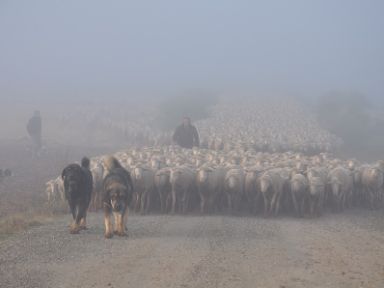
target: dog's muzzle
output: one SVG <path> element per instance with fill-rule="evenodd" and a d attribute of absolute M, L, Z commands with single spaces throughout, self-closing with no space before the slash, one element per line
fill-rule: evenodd
<path fill-rule="evenodd" d="M 124 208 L 125 207 L 124 203 L 121 203 L 117 202 L 115 203 L 111 203 L 112 210 L 115 212 L 121 212 Z"/>

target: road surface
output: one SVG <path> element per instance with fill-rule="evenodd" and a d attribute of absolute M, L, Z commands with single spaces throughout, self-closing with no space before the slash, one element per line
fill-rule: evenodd
<path fill-rule="evenodd" d="M 108 240 L 103 238 L 103 214 L 91 213 L 88 218 L 89 229 L 78 235 L 70 235 L 68 231 L 69 214 L 52 223 L 31 229 L 0 242 L 0 287 L 72 287 L 134 287 L 138 288 L 155 287 L 205 287 L 274 287 L 278 288 L 301 287 L 341 288 L 364 287 L 384 288 L 384 213 L 380 211 L 364 211 L 356 210 L 338 214 L 328 214 L 318 219 L 297 219 L 288 217 L 273 219 L 266 219 L 259 217 L 199 216 L 130 216 L 127 223 L 129 236 L 125 238 L 118 237 Z"/>

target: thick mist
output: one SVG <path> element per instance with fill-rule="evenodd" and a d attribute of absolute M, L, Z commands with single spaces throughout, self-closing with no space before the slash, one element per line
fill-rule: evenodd
<path fill-rule="evenodd" d="M 384 208 L 384 0 L 193 0 L 133 0 L 0 0 L 0 287 L 254 287 L 384 287 Z"/>
<path fill-rule="evenodd" d="M 121 145 L 126 144 L 126 137 L 137 137 L 126 132 L 127 122 L 137 130 L 153 129 L 171 131 L 179 122 L 182 116 L 189 115 L 195 122 L 210 117 L 212 108 L 223 99 L 234 99 L 239 105 L 246 99 L 266 99 L 270 97 L 294 98 L 308 109 L 323 128 L 340 137 L 355 151 L 367 149 L 380 150 L 384 141 L 379 134 L 383 123 L 384 57 L 384 41 L 381 29 L 384 25 L 381 15 L 384 6 L 381 1 L 349 1 L 345 0 L 313 2 L 303 1 L 195 1 L 191 2 L 171 1 L 1 1 L 0 6 L 0 91 L 2 123 L 2 139 L 25 138 L 25 124 L 33 111 L 39 109 L 43 114 L 46 142 L 70 143 L 78 140 L 77 134 L 84 136 L 83 142 L 95 144 L 112 137 Z"/>
<path fill-rule="evenodd" d="M 306 95 L 320 95 L 331 90 L 352 90 L 380 100 L 383 91 L 384 43 L 381 28 L 384 24 L 381 16 L 384 6 L 381 1 L 351 1 L 347 0 L 331 1 L 192 1 L 86 1 L 0 1 L 0 97 L 30 97 L 35 96 L 60 99 L 74 97 L 128 97 L 169 94 L 191 88 L 208 89 L 222 92 L 243 90 L 253 92 L 273 91 Z"/>

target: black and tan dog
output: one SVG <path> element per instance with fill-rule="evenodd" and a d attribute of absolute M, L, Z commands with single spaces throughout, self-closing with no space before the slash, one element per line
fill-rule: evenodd
<path fill-rule="evenodd" d="M 70 233 L 74 234 L 79 233 L 80 230 L 86 229 L 86 216 L 89 205 L 91 199 L 93 183 L 92 175 L 89 169 L 89 158 L 84 157 L 81 162 L 81 166 L 77 164 L 71 164 L 66 167 L 62 172 L 61 176 L 63 180 L 64 184 L 65 196 L 68 202 L 74 221 L 70 229 Z"/>
<path fill-rule="evenodd" d="M 111 156 L 104 159 L 104 167 L 108 172 L 103 181 L 103 205 L 105 225 L 105 238 L 111 238 L 115 234 L 121 236 L 126 236 L 125 217 L 126 217 L 128 208 L 132 200 L 133 188 L 132 180 L 129 172 L 123 168 L 116 158 Z M 113 225 L 111 219 L 111 214 L 113 213 L 115 221 L 115 230 L 113 229 Z"/>

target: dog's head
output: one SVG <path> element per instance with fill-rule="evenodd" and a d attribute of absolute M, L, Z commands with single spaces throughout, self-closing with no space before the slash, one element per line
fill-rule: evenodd
<path fill-rule="evenodd" d="M 112 210 L 116 212 L 120 212 L 124 211 L 127 207 L 128 196 L 129 194 L 129 189 L 124 185 L 120 183 L 114 183 L 108 187 L 107 190 L 109 197 Z"/>
<path fill-rule="evenodd" d="M 74 165 L 70 165 L 64 169 L 62 173 L 62 177 L 64 184 L 65 189 L 68 193 L 77 192 L 80 187 L 82 179 L 82 172 L 81 168 Z"/>

